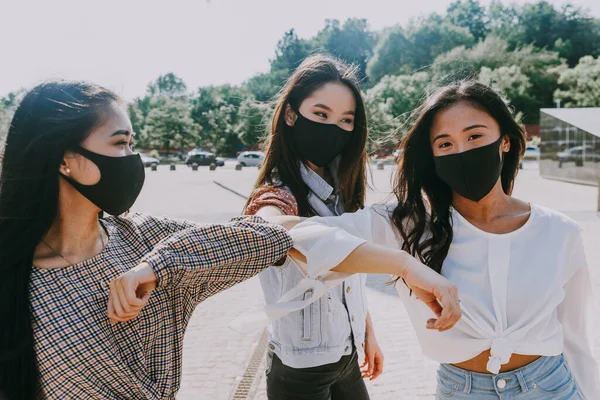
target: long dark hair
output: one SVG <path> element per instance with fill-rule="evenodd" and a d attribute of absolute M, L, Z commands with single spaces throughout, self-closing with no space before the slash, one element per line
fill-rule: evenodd
<path fill-rule="evenodd" d="M 30 91 L 23 99 L 15 113 L 8 132 L 0 181 L 0 321 L 0 397 L 8 399 L 34 399 L 39 388 L 39 379 L 35 356 L 31 309 L 28 294 L 28 288 L 35 248 L 49 230 L 57 216 L 59 200 L 59 167 L 66 151 L 72 149 L 86 138 L 90 131 L 104 120 L 109 109 L 119 98 L 108 90 L 92 84 L 66 81 L 55 81 L 41 84 Z"/>
<path fill-rule="evenodd" d="M 453 237 L 450 210 L 452 199 L 452 189 L 437 176 L 430 141 L 430 131 L 434 118 L 439 111 L 460 102 L 465 102 L 487 113 L 496 120 L 500 128 L 501 136 L 507 136 L 510 141 L 510 151 L 505 153 L 501 177 L 501 181 L 504 192 L 510 196 L 518 172 L 520 160 L 526 148 L 526 137 L 523 129 L 515 120 L 508 106 L 496 92 L 487 86 L 473 81 L 463 81 L 444 86 L 427 98 L 415 112 L 412 125 L 406 134 L 401 145 L 402 151 L 395 180 L 395 194 L 399 203 L 392 214 L 392 221 L 399 231 L 403 241 L 403 249 L 439 273 L 446 257 Z"/>
<path fill-rule="evenodd" d="M 343 83 L 354 93 L 356 104 L 353 136 L 342 154 L 338 172 L 339 188 L 346 212 L 352 212 L 364 207 L 366 187 L 366 163 L 367 119 L 363 100 L 360 91 L 356 68 L 330 56 L 318 54 L 306 58 L 287 81 L 279 94 L 266 147 L 266 156 L 254 188 L 279 183 L 290 188 L 298 204 L 299 215 L 307 217 L 316 214 L 308 202 L 308 189 L 302 179 L 300 171 L 300 163 L 305 161 L 298 152 L 292 138 L 292 128 L 285 123 L 285 111 L 288 104 L 297 111 L 301 103 L 315 91 L 328 83 Z"/>

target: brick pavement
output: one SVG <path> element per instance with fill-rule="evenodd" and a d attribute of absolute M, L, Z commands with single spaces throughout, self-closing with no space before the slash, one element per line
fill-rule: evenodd
<path fill-rule="evenodd" d="M 252 354 L 260 332 L 240 336 L 227 328 L 228 323 L 239 314 L 262 303 L 262 296 L 258 280 L 254 278 L 206 301 L 198 307 L 193 317 L 184 341 L 184 374 L 179 399 L 202 399 L 229 400 Z M 433 398 L 437 364 L 421 355 L 418 343 L 401 302 L 393 290 L 383 285 L 387 277 L 371 276 L 368 283 L 370 309 L 380 344 L 386 356 L 385 372 L 377 381 L 368 384 L 373 400 L 412 399 Z M 174 173 L 164 168 L 155 173 L 148 173 L 147 183 L 135 208 L 139 211 L 168 215 L 205 222 L 222 222 L 239 213 L 244 203 L 241 198 L 214 185 L 215 180 L 243 194 L 249 193 L 257 173 L 256 168 L 248 168 L 240 172 L 227 168 L 211 172 L 202 169 L 196 173 L 182 167 Z M 529 166 L 520 175 L 514 193 L 519 198 L 556 209 L 576 219 L 583 228 L 586 251 L 591 269 L 596 303 L 600 310 L 600 223 L 600 217 L 595 213 L 597 188 L 540 179 L 536 170 Z M 391 167 L 383 171 L 373 170 L 374 191 L 368 194 L 368 204 L 388 199 Z M 264 375 L 261 367 L 259 380 L 251 398 L 265 400 Z M 596 341 L 595 354 L 600 361 L 600 342 Z"/>

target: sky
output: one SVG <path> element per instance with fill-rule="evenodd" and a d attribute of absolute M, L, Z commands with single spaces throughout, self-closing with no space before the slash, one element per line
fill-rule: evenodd
<path fill-rule="evenodd" d="M 89 80 L 107 87 L 128 99 L 143 95 L 148 84 L 162 74 L 173 72 L 184 80 L 190 90 L 206 85 L 239 84 L 258 73 L 267 72 L 278 41 L 288 29 L 294 28 L 300 37 L 309 38 L 323 28 L 326 19 L 366 18 L 374 31 L 397 24 L 405 24 L 412 18 L 435 12 L 443 13 L 452 0 L 300 0 L 172 0 L 168 1 L 120 0 L 87 1 L 79 0 L 0 0 L 0 96 L 23 87 L 28 88 L 47 79 L 57 78 Z M 600 0 L 574 0 L 570 2 L 588 9 L 595 17 L 600 17 Z M 564 1 L 549 0 L 560 6 Z M 482 4 L 489 4 L 490 0 L 482 0 Z"/>

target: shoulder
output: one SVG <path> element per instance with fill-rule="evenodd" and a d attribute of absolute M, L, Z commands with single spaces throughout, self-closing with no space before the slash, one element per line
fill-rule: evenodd
<path fill-rule="evenodd" d="M 580 231 L 580 226 L 576 221 L 562 213 L 552 209 L 532 203 L 531 204 L 531 210 L 532 214 L 530 218 L 535 218 L 540 225 L 547 229 L 552 229 L 552 232 L 556 234 L 571 234 L 578 235 Z"/>
<path fill-rule="evenodd" d="M 245 215 L 255 215 L 262 207 L 269 206 L 277 207 L 286 215 L 298 215 L 298 209 L 297 202 L 290 190 L 282 186 L 260 186 L 254 190 L 250 196 L 250 200 L 244 211 Z"/>

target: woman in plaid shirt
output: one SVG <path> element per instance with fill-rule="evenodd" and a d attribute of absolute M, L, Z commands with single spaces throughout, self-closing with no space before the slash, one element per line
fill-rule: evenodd
<path fill-rule="evenodd" d="M 180 385 L 183 335 L 195 306 L 208 297 L 250 277 L 285 257 L 293 244 L 283 228 L 268 224 L 256 216 L 233 220 L 230 224 L 202 226 L 193 223 L 140 215 L 120 216 L 133 205 L 143 185 L 144 168 L 139 155 L 132 152 L 133 133 L 127 113 L 116 95 L 96 85 L 76 82 L 50 82 L 38 86 L 26 95 L 16 112 L 9 130 L 0 180 L 0 379 L 0 399 L 174 399 Z M 436 295 L 444 307 L 438 324 L 445 329 L 454 325 L 460 316 L 460 310 L 453 301 L 456 297 L 455 286 L 415 260 L 365 244 L 356 250 L 334 270 L 352 273 L 369 258 L 377 261 L 376 273 L 395 273 L 404 277 L 407 282 Z M 113 216 L 99 219 L 101 210 Z"/>
<path fill-rule="evenodd" d="M 138 215 L 118 216 L 131 207 L 144 183 L 144 168 L 139 156 L 132 151 L 133 134 L 130 121 L 117 96 L 96 85 L 68 82 L 51 82 L 35 87 L 23 100 L 10 126 L 0 184 L 0 399 L 168 399 L 174 397 L 180 385 L 183 335 L 195 306 L 208 297 L 251 277 L 286 255 L 293 243 L 284 228 L 264 223 L 261 219 L 238 219 L 224 225 L 199 226 L 189 222 Z M 118 300 L 107 303 L 111 287 L 116 296 L 128 296 L 119 284 L 133 277 L 138 281 L 131 287 L 135 303 L 132 307 Z M 98 219 L 101 209 L 115 216 Z M 147 305 L 137 318 L 129 320 L 143 305 Z M 130 272 L 143 258 L 148 262 Z"/>

